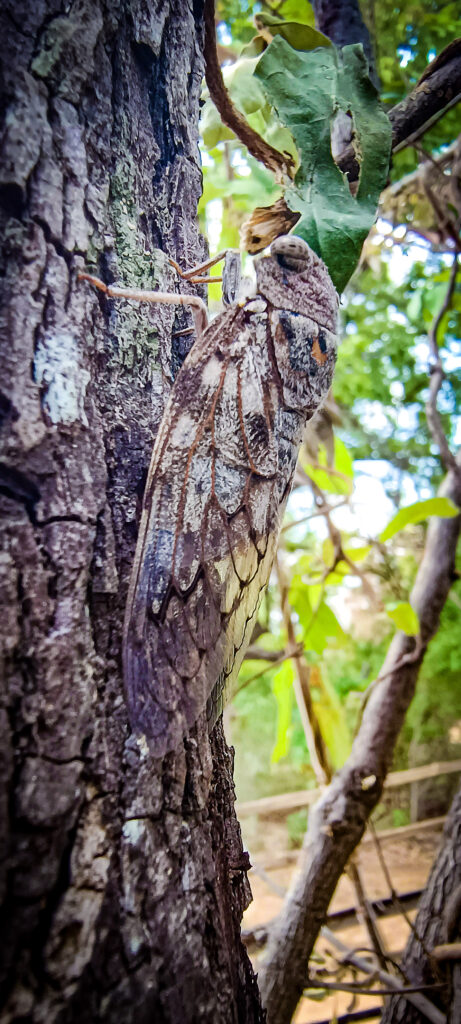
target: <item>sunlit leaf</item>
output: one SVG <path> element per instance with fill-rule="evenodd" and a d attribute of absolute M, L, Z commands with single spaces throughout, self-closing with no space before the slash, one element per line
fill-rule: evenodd
<path fill-rule="evenodd" d="M 322 548 L 322 557 L 324 562 L 326 566 L 332 566 L 334 559 L 334 547 L 332 542 L 329 537 L 323 541 Z"/>
<path fill-rule="evenodd" d="M 272 763 L 276 763 L 282 758 L 286 756 L 289 750 L 289 731 L 291 723 L 293 700 L 293 685 L 294 671 L 291 659 L 287 659 L 273 676 L 272 683 L 272 688 L 277 704 L 277 712 L 276 741 L 271 756 Z"/>
<path fill-rule="evenodd" d="M 365 546 L 353 547 L 344 547 L 344 553 L 354 562 L 360 562 L 364 560 L 372 550 L 372 545 L 363 545 Z"/>
<path fill-rule="evenodd" d="M 301 457 L 302 467 L 309 478 L 323 491 L 336 494 L 349 494 L 351 490 L 351 486 L 349 482 L 343 479 L 335 473 L 335 471 L 327 467 L 324 469 L 320 469 L 313 466 Z"/>
<path fill-rule="evenodd" d="M 306 649 L 321 655 L 326 648 L 334 645 L 344 639 L 344 633 L 333 611 L 322 598 L 323 588 L 320 584 L 307 586 L 302 580 L 300 576 L 295 575 L 292 580 L 289 595 L 290 604 L 296 612 L 303 630 L 303 639 Z"/>
<path fill-rule="evenodd" d="M 334 466 L 337 471 L 352 479 L 354 474 L 353 463 L 352 458 L 344 442 L 335 433 L 334 442 Z"/>
<path fill-rule="evenodd" d="M 340 700 L 338 695 L 326 676 L 316 664 L 310 667 L 310 684 L 314 710 L 319 723 L 320 729 L 334 767 L 340 768 L 349 755 L 351 748 L 351 736 Z"/>
<path fill-rule="evenodd" d="M 407 602 L 401 602 L 393 604 L 386 605 L 386 612 L 398 628 L 409 636 L 413 636 L 419 634 L 419 620 L 417 614 L 411 605 Z"/>
<path fill-rule="evenodd" d="M 251 59 L 243 58 L 222 69 L 223 77 L 230 96 L 237 109 L 243 114 L 252 128 L 281 152 L 290 153 L 296 166 L 298 162 L 298 151 L 289 128 L 281 124 L 267 99 L 264 89 L 253 73 L 258 57 Z M 200 129 L 205 147 L 210 151 L 220 143 L 236 139 L 235 134 L 222 121 L 219 113 L 209 95 L 208 89 L 203 92 L 204 103 L 201 114 Z"/>
<path fill-rule="evenodd" d="M 320 47 L 332 47 L 331 39 L 311 26 L 297 21 L 284 20 L 265 12 L 259 12 L 256 16 L 256 23 L 258 28 L 263 34 L 266 29 L 268 36 L 280 36 L 296 50 L 307 51 Z"/>
<path fill-rule="evenodd" d="M 443 497 L 436 497 L 422 501 L 416 502 L 400 510 L 391 520 L 379 536 L 379 540 L 383 542 L 387 541 L 406 526 L 424 521 L 431 516 L 437 516 L 443 518 L 453 517 L 459 514 L 460 511 L 449 498 Z"/>

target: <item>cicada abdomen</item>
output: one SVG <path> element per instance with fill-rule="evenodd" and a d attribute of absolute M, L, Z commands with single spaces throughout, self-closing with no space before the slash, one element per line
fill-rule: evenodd
<path fill-rule="evenodd" d="M 238 672 L 256 620 L 259 604 L 273 564 L 281 520 L 290 490 L 304 427 L 330 390 L 336 352 L 337 295 L 324 264 L 302 240 L 287 235 L 273 243 L 270 256 L 256 261 L 257 295 L 227 309 L 198 338 L 178 374 L 157 434 L 144 496 L 142 515 L 126 610 L 124 632 L 124 673 L 130 718 L 134 730 L 146 736 L 156 757 L 176 748 L 206 707 L 211 728 Z"/>

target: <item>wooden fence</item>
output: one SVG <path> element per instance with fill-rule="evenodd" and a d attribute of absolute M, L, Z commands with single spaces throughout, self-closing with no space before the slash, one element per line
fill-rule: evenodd
<path fill-rule="evenodd" d="M 295 791 L 243 802 L 236 802 L 236 811 L 239 818 L 255 814 L 259 815 L 288 814 L 294 811 L 312 805 L 319 798 L 323 791 L 319 788 Z M 410 785 L 412 789 L 410 797 L 410 815 L 412 823 L 417 820 L 418 786 L 420 782 L 443 775 L 461 772 L 461 759 L 443 762 L 437 762 L 403 771 L 390 772 L 385 780 L 384 789 L 390 789 Z"/>

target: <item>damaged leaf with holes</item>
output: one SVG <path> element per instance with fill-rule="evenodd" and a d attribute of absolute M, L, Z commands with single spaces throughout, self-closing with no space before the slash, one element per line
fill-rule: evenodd
<path fill-rule="evenodd" d="M 290 208 L 300 213 L 301 217 L 296 226 L 296 234 L 305 239 L 325 262 L 338 292 L 343 290 L 357 265 L 363 243 L 375 219 L 378 199 L 387 179 L 391 146 L 391 124 L 381 107 L 375 88 L 368 78 L 368 67 L 361 45 L 346 46 L 341 50 L 331 47 L 322 47 L 309 52 L 295 50 L 280 36 L 276 36 L 259 60 L 255 72 L 276 111 L 295 139 L 301 162 L 293 185 L 286 190 L 285 198 Z M 332 130 L 336 124 L 344 125 L 346 118 L 351 122 L 352 142 L 360 168 L 357 192 L 352 196 L 347 178 L 335 162 L 332 151 Z"/>

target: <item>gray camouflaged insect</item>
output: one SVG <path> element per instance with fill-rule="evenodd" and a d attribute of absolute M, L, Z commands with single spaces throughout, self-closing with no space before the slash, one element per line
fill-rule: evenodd
<path fill-rule="evenodd" d="M 130 719 L 134 732 L 144 734 L 153 753 L 160 758 L 177 747 L 206 707 L 211 730 L 234 683 L 254 627 L 260 602 L 273 565 L 279 530 L 290 489 L 305 425 L 321 405 L 331 385 L 335 361 L 338 298 L 325 265 L 300 238 L 285 236 L 273 242 L 270 256 L 256 260 L 256 296 L 228 307 L 200 334 L 177 376 L 158 431 L 144 495 L 143 508 L 126 609 L 124 629 L 124 676 Z"/>

